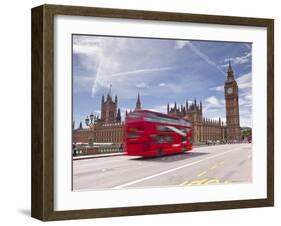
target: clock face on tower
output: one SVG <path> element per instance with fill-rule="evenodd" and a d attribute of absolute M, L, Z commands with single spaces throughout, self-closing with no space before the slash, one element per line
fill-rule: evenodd
<path fill-rule="evenodd" d="M 232 94 L 233 92 L 233 87 L 232 89 L 231 87 L 227 89 L 227 94 Z"/>

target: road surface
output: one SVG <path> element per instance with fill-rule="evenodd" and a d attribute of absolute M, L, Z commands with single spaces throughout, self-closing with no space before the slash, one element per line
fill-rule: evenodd
<path fill-rule="evenodd" d="M 183 154 L 170 155 L 161 157 L 149 158 L 126 156 L 127 155 L 120 156 L 86 159 L 73 161 L 73 191 L 112 189 L 133 188 L 172 186 L 178 185 L 183 186 L 229 183 L 250 183 L 252 179 L 252 145 L 247 143 L 242 144 L 230 144 L 211 146 L 199 147 L 195 148 L 190 152 Z"/>

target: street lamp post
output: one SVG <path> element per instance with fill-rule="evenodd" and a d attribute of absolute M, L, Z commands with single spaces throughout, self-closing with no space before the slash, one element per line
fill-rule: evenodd
<path fill-rule="evenodd" d="M 86 126 L 88 126 L 90 130 L 91 134 L 89 141 L 89 145 L 92 146 L 93 146 L 94 138 L 94 133 L 95 121 L 95 117 L 93 113 L 90 114 L 90 115 L 86 117 L 85 122 Z"/>

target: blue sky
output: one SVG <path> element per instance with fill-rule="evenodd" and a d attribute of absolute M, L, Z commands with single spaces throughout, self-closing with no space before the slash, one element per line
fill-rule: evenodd
<path fill-rule="evenodd" d="M 114 37 L 73 35 L 73 117 L 76 128 L 82 120 L 84 126 L 85 117 L 91 113 L 100 114 L 101 96 L 109 92 L 110 83 L 112 86 L 111 91 L 113 96 L 118 95 L 118 106 L 123 117 L 126 110 L 135 108 L 138 91 L 141 97 L 142 108 L 149 109 L 166 113 L 166 106 L 168 102 L 172 105 L 176 100 L 177 104 L 185 103 L 186 99 L 190 101 L 195 98 L 203 103 L 203 113 L 204 117 L 215 119 L 220 117 L 225 121 L 224 86 L 229 59 L 231 61 L 235 78 L 239 83 L 240 126 L 252 126 L 251 102 L 252 96 L 251 84 L 252 78 L 252 46 L 248 43 L 222 42 L 187 40 L 175 40 L 140 38 Z"/>

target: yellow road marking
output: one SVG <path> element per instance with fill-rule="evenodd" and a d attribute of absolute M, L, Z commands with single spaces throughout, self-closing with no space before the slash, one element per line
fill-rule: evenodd
<path fill-rule="evenodd" d="M 224 163 L 224 161 L 222 161 L 218 164 L 223 165 Z"/>
<path fill-rule="evenodd" d="M 188 186 L 192 185 L 196 185 L 205 184 L 206 181 L 207 183 L 208 179 L 204 179 L 202 180 L 197 180 L 191 181 L 188 185 L 187 183 Z"/>
<path fill-rule="evenodd" d="M 188 181 L 184 181 L 184 182 L 179 185 L 182 186 L 189 184 L 188 183 Z"/>
<path fill-rule="evenodd" d="M 216 184 L 220 183 L 219 179 L 212 179 L 207 181 L 203 184 L 207 184 L 205 185 L 210 184 Z"/>
<path fill-rule="evenodd" d="M 204 175 L 208 172 L 204 171 L 200 173 L 197 175 L 199 177 Z"/>
<path fill-rule="evenodd" d="M 216 169 L 218 165 L 216 165 L 218 164 L 214 165 L 210 168 L 212 169 Z"/>
<path fill-rule="evenodd" d="M 204 178 L 206 179 L 198 180 L 184 181 L 184 182 L 180 184 L 180 186 L 184 186 L 201 185 L 218 184 L 228 184 L 231 182 L 227 180 L 225 181 L 221 181 L 217 178 L 211 178 L 213 179 Z"/>

